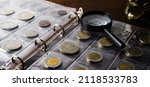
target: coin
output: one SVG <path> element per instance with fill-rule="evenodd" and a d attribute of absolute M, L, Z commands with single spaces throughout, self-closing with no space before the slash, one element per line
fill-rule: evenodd
<path fill-rule="evenodd" d="M 64 42 L 60 47 L 60 51 L 65 54 L 74 54 L 78 52 L 79 52 L 80 49 L 75 43 L 71 42 Z"/>
<path fill-rule="evenodd" d="M 10 15 L 16 12 L 15 11 L 15 10 L 11 8 L 6 8 L 1 10 L 0 9 L 0 14 L 5 15 Z"/>
<path fill-rule="evenodd" d="M 118 69 L 119 70 L 134 70 L 135 68 L 133 64 L 127 62 L 123 62 L 119 64 Z"/>
<path fill-rule="evenodd" d="M 51 26 L 51 22 L 48 20 L 43 20 L 39 22 L 39 26 L 45 28 Z"/>
<path fill-rule="evenodd" d="M 91 36 L 89 32 L 87 31 L 80 31 L 79 33 L 78 31 L 77 38 L 80 40 L 86 40 L 90 38 Z"/>
<path fill-rule="evenodd" d="M 88 62 L 99 62 L 103 59 L 103 55 L 101 53 L 97 52 L 89 52 L 86 57 Z"/>
<path fill-rule="evenodd" d="M 9 40 L 5 42 L 3 46 L 4 49 L 11 51 L 16 50 L 22 47 L 22 44 L 20 40 Z"/>
<path fill-rule="evenodd" d="M 104 37 L 98 40 L 98 46 L 101 47 L 109 47 L 113 45 L 113 41 L 109 38 L 108 37 Z"/>
<path fill-rule="evenodd" d="M 68 13 L 64 10 L 59 10 L 57 13 L 61 16 L 66 15 Z"/>
<path fill-rule="evenodd" d="M 18 24 L 12 21 L 4 21 L 6 22 L 2 22 L 0 25 L 1 28 L 5 30 L 10 30 L 14 29 L 18 27 Z"/>
<path fill-rule="evenodd" d="M 46 59 L 45 63 L 47 68 L 56 68 L 60 66 L 62 62 L 60 58 L 56 57 L 51 57 L 47 59 Z"/>
<path fill-rule="evenodd" d="M 20 20 L 27 21 L 32 19 L 33 17 L 34 19 L 34 14 L 32 12 L 28 11 L 23 11 L 25 12 L 20 12 L 22 13 L 18 14 L 18 19 Z"/>
<path fill-rule="evenodd" d="M 26 32 L 24 33 L 27 38 L 33 38 L 38 36 L 39 34 L 37 31 L 33 30 L 26 30 L 28 31 L 24 31 Z"/>
<path fill-rule="evenodd" d="M 144 35 L 139 38 L 139 39 L 141 43 L 146 45 L 150 44 L 150 35 Z"/>
<path fill-rule="evenodd" d="M 127 48 L 125 54 L 127 55 L 125 56 L 132 57 L 139 57 L 143 55 L 144 53 L 144 52 L 141 48 L 134 46 L 130 46 L 132 47 Z"/>
<path fill-rule="evenodd" d="M 87 68 L 79 66 L 75 66 L 75 68 L 74 66 L 72 70 L 89 70 Z"/>

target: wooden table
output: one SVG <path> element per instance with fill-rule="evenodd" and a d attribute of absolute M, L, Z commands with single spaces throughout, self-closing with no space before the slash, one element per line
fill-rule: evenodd
<path fill-rule="evenodd" d="M 82 7 L 84 10 L 84 12 L 92 10 L 98 10 L 107 11 L 111 13 L 113 17 L 113 19 L 121 21 L 127 23 L 131 24 L 145 28 L 150 29 L 150 26 L 146 25 L 148 26 L 146 26 L 142 24 L 137 24 L 129 21 L 126 16 L 124 11 L 126 7 L 126 5 L 128 0 L 47 0 L 53 2 L 67 6 L 77 8 Z"/>

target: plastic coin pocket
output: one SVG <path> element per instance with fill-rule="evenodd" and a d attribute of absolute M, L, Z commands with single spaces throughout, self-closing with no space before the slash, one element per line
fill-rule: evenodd
<path fill-rule="evenodd" d="M 33 68 L 37 69 L 36 68 L 44 70 L 63 70 L 67 68 L 73 61 L 70 59 L 64 56 L 63 55 L 56 52 L 50 51 L 49 51 L 46 53 L 41 57 L 27 69 L 31 70 L 29 69 L 35 69 Z M 53 58 L 55 60 L 50 60 Z M 47 64 L 49 61 L 49 65 Z"/>
<path fill-rule="evenodd" d="M 78 60 L 80 63 L 85 65 L 89 67 L 90 66 L 95 68 L 96 69 L 102 70 L 106 70 L 111 64 L 114 59 L 115 59 L 115 55 L 111 53 L 109 53 L 106 51 L 99 50 L 95 48 L 91 48 L 93 47 L 89 48 L 78 58 Z M 90 53 L 97 53 L 101 56 L 98 58 L 102 58 L 100 60 L 95 62 L 95 61 L 93 62 L 89 62 L 87 59 L 87 58 L 89 54 Z M 96 58 L 94 54 L 93 59 L 95 59 Z M 92 54 L 91 57 L 92 59 Z"/>
<path fill-rule="evenodd" d="M 66 39 L 71 39 L 77 42 L 79 42 L 79 44 L 84 45 L 86 47 L 88 47 L 92 42 L 93 44 L 93 41 L 97 39 L 99 37 L 99 33 L 90 32 L 86 31 L 83 31 L 84 32 L 88 32 L 90 35 L 88 39 L 82 40 L 79 39 L 78 36 L 79 33 L 82 32 L 81 30 L 81 26 L 80 25 L 78 26 L 70 33 L 66 36 Z"/>
<path fill-rule="evenodd" d="M 111 27 L 111 32 L 115 35 L 121 40 L 124 42 L 127 42 L 125 41 L 129 38 L 133 31 L 131 25 L 117 21 L 113 21 L 112 28 Z"/>
<path fill-rule="evenodd" d="M 2 40 L 1 39 L 0 45 L 0 49 L 4 52 L 10 54 L 17 54 L 18 53 L 29 45 L 30 43 L 25 41 L 23 38 L 15 36 L 16 35 L 10 35 L 10 36 Z"/>
<path fill-rule="evenodd" d="M 0 52 L 0 56 L 1 54 L 0 59 L 0 67 L 2 65 L 6 62 L 11 59 L 11 55 L 8 54 L 1 51 Z"/>

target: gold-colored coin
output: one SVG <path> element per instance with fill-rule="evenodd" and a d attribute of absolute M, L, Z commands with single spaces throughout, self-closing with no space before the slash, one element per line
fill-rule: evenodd
<path fill-rule="evenodd" d="M 50 57 L 52 58 L 48 58 L 46 61 L 46 67 L 51 68 L 56 68 L 60 66 L 62 62 L 60 58 L 54 57 Z"/>
<path fill-rule="evenodd" d="M 101 53 L 97 52 L 89 52 L 87 55 L 87 61 L 90 62 L 99 62 L 103 59 L 103 55 Z"/>
<path fill-rule="evenodd" d="M 113 41 L 109 38 L 108 37 L 104 37 L 98 40 L 98 46 L 101 47 L 109 47 L 113 45 Z"/>
<path fill-rule="evenodd" d="M 6 41 L 3 46 L 4 49 L 11 51 L 16 50 L 22 47 L 22 45 L 21 41 L 17 40 L 8 40 L 10 41 Z"/>
<path fill-rule="evenodd" d="M 134 70 L 135 68 L 133 64 L 125 62 L 124 62 L 120 64 L 119 63 L 118 69 L 121 70 Z"/>
<path fill-rule="evenodd" d="M 86 70 L 88 69 L 80 66 L 77 66 L 72 69 L 73 70 Z"/>
<path fill-rule="evenodd" d="M 79 52 L 80 49 L 75 43 L 71 42 L 64 42 L 60 47 L 60 51 L 65 54 L 74 54 L 78 52 Z"/>
<path fill-rule="evenodd" d="M 150 35 L 144 35 L 139 38 L 139 39 L 142 44 L 146 44 L 146 45 L 150 44 Z"/>
<path fill-rule="evenodd" d="M 86 40 L 90 38 L 91 36 L 89 32 L 87 31 L 80 31 L 79 33 L 78 31 L 77 38 L 80 40 Z"/>
<path fill-rule="evenodd" d="M 144 52 L 141 48 L 133 46 L 129 47 L 131 48 L 126 49 L 126 53 L 125 51 L 126 56 L 131 57 L 139 57 L 143 55 L 144 53 Z"/>

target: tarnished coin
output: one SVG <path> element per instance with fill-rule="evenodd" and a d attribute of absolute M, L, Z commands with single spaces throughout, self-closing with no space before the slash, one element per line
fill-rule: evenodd
<path fill-rule="evenodd" d="M 144 35 L 139 38 L 139 39 L 141 43 L 146 45 L 150 45 L 150 35 Z"/>
<path fill-rule="evenodd" d="M 108 37 L 104 37 L 98 40 L 98 46 L 101 47 L 109 47 L 113 45 L 113 41 L 109 38 Z"/>
<path fill-rule="evenodd" d="M 25 37 L 29 38 L 33 38 L 38 36 L 39 34 L 37 31 L 33 30 L 28 30 L 24 32 L 25 36 Z"/>
<path fill-rule="evenodd" d="M 18 14 L 18 19 L 20 20 L 27 21 L 32 19 L 33 17 L 34 19 L 34 14 L 32 12 L 28 11 L 23 11 L 25 12 L 20 12 L 22 13 Z"/>
<path fill-rule="evenodd" d="M 61 16 L 66 15 L 68 13 L 64 10 L 59 10 L 57 13 Z"/>
<path fill-rule="evenodd" d="M 80 31 L 79 33 L 78 31 L 77 38 L 80 40 L 86 40 L 90 38 L 91 36 L 91 34 L 87 31 Z"/>
<path fill-rule="evenodd" d="M 62 45 L 60 47 L 60 51 L 65 54 L 74 54 L 78 52 L 79 52 L 80 49 L 75 43 L 71 42 L 66 42 L 62 43 Z"/>
<path fill-rule="evenodd" d="M 0 9 L 0 14 L 3 15 L 10 15 L 16 12 L 15 11 L 15 10 L 11 8 L 6 8 L 1 10 Z"/>
<path fill-rule="evenodd" d="M 45 63 L 45 67 L 48 68 L 56 68 L 60 66 L 62 62 L 62 60 L 60 58 L 56 57 L 51 57 L 47 59 L 46 59 Z"/>
<path fill-rule="evenodd" d="M 1 28 L 5 30 L 10 30 L 14 29 L 18 27 L 18 24 L 16 22 L 10 21 L 4 21 L 6 22 L 2 22 L 0 25 Z"/>
<path fill-rule="evenodd" d="M 46 28 L 47 27 L 51 26 L 51 22 L 48 20 L 43 20 L 39 22 L 39 26 L 42 27 Z"/>
<path fill-rule="evenodd" d="M 3 44 L 3 48 L 10 51 L 16 50 L 22 47 L 22 44 L 20 40 L 8 40 L 10 41 L 7 41 Z"/>
<path fill-rule="evenodd" d="M 101 53 L 97 52 L 89 52 L 86 56 L 88 62 L 99 62 L 103 59 L 103 55 Z"/>
<path fill-rule="evenodd" d="M 75 68 L 74 66 L 72 70 L 89 70 L 87 68 L 79 66 L 75 66 Z"/>
<path fill-rule="evenodd" d="M 126 49 L 126 53 L 125 51 L 126 56 L 131 57 L 139 57 L 143 55 L 144 53 L 144 51 L 140 48 L 135 46 L 131 46 L 131 47 Z"/>
<path fill-rule="evenodd" d="M 127 62 L 123 62 L 119 64 L 117 69 L 120 70 L 134 70 L 135 68 L 133 64 Z"/>

